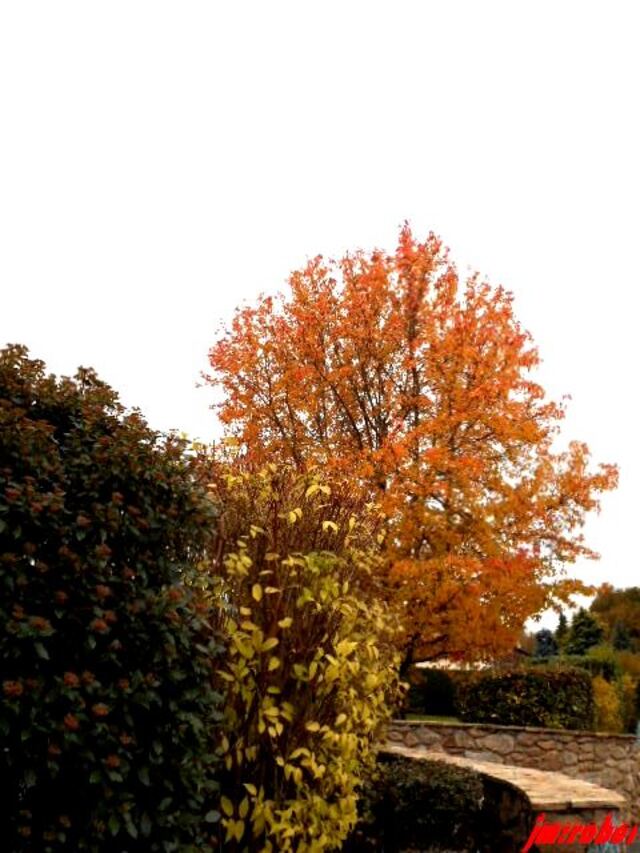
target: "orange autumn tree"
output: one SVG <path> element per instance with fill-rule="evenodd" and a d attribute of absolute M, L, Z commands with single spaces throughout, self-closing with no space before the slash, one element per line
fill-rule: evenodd
<path fill-rule="evenodd" d="M 566 578 L 566 566 L 580 557 L 595 557 L 580 533 L 587 513 L 598 508 L 598 495 L 617 484 L 616 466 L 590 467 L 588 446 L 574 441 L 563 453 L 553 448 L 564 406 L 548 400 L 532 375 L 540 359 L 531 339 L 513 316 L 512 295 L 473 276 L 462 282 L 441 241 L 432 234 L 420 244 L 404 226 L 395 254 L 356 252 L 334 262 L 317 257 L 290 277 L 290 293 L 239 310 L 210 352 L 211 381 L 226 392 L 218 412 L 229 436 L 236 439 L 253 462 L 284 459 L 303 469 L 313 466 L 348 474 L 365 494 L 378 501 L 387 519 L 388 591 L 401 610 L 409 659 L 456 655 L 469 659 L 501 654 L 514 646 L 525 620 L 545 607 L 566 600 L 580 585 Z"/>

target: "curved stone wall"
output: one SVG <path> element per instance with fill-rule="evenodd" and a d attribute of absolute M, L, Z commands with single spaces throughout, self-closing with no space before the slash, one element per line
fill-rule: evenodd
<path fill-rule="evenodd" d="M 630 817 L 640 821 L 640 743 L 634 736 L 528 727 L 502 726 L 467 723 L 447 723 L 397 720 L 390 722 L 387 741 L 411 747 L 421 747 L 478 760 L 561 772 L 570 777 L 589 781 L 623 794 L 629 803 Z"/>

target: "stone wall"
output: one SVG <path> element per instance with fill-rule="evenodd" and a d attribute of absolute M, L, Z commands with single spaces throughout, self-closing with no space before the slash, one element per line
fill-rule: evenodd
<path fill-rule="evenodd" d="M 570 731 L 541 728 L 459 723 L 451 724 L 432 722 L 395 720 L 389 725 L 388 742 L 412 747 L 422 747 L 472 759 L 561 772 L 570 777 L 590 781 L 623 794 L 627 799 L 630 809 L 629 817 L 635 822 L 640 821 L 640 744 L 633 735 Z"/>

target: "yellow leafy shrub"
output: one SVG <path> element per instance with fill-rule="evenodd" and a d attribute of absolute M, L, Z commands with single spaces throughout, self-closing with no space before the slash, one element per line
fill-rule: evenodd
<path fill-rule="evenodd" d="M 623 672 L 636 680 L 636 681 L 640 679 L 640 654 L 625 650 L 616 652 L 616 658 Z"/>
<path fill-rule="evenodd" d="M 626 673 L 621 676 L 620 683 L 621 716 L 623 725 L 623 731 L 630 732 L 634 732 L 635 730 L 638 716 L 637 711 L 637 687 L 638 683 L 636 678 Z"/>
<path fill-rule="evenodd" d="M 610 683 L 600 676 L 594 676 L 593 681 L 593 686 L 595 709 L 595 724 L 598 731 L 620 732 L 624 731 L 620 693 L 615 684 Z"/>
<path fill-rule="evenodd" d="M 225 734 L 221 744 L 225 767 L 222 784 L 222 842 L 227 850 L 320 852 L 339 848 L 356 821 L 356 790 L 373 763 L 375 743 L 399 696 L 398 659 L 393 643 L 396 621 L 375 595 L 376 555 L 365 546 L 375 531 L 371 524 L 357 520 L 347 492 L 333 491 L 317 478 L 296 476 L 272 466 L 258 473 L 220 475 L 211 489 L 224 510 L 220 523 L 222 534 L 216 571 L 222 578 L 222 606 L 218 611 L 219 624 L 228 640 L 228 659 L 218 676 L 226 692 Z"/>

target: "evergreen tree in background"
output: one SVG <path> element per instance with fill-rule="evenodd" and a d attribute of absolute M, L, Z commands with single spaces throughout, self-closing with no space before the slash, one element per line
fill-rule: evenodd
<path fill-rule="evenodd" d="M 614 649 L 618 651 L 626 651 L 631 649 L 631 640 L 629 632 L 626 626 L 623 622 L 619 621 L 615 623 L 612 633 L 611 640 Z"/>
<path fill-rule="evenodd" d="M 602 628 L 596 620 L 582 607 L 573 618 L 568 634 L 565 646 L 566 654 L 583 655 L 592 647 L 597 645 L 602 641 L 604 633 Z"/>
<path fill-rule="evenodd" d="M 640 651 L 640 586 L 618 589 L 613 588 L 610 584 L 604 584 L 600 589 L 589 610 L 604 627 L 607 637 L 613 645 L 617 622 L 621 625 L 628 636 L 628 646 L 624 645 L 624 650 L 629 650 L 636 653 Z"/>
<path fill-rule="evenodd" d="M 562 649 L 566 640 L 569 628 L 567 618 L 564 612 L 561 610 L 559 617 L 559 622 L 555 634 L 555 640 L 559 649 Z"/>
<path fill-rule="evenodd" d="M 558 653 L 558 646 L 556 640 L 552 631 L 548 629 L 542 629 L 535 634 L 536 644 L 535 642 L 534 656 L 537 658 L 548 658 L 554 656 Z"/>

